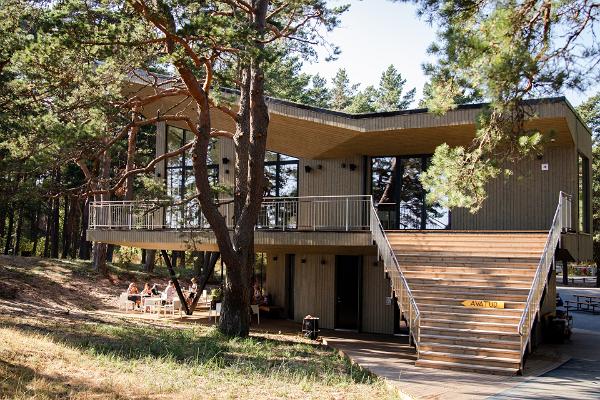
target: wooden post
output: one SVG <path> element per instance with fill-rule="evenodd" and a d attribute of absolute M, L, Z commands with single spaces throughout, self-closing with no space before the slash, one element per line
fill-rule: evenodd
<path fill-rule="evenodd" d="M 568 285 L 568 263 L 566 259 L 566 258 L 562 260 L 563 278 L 563 283 L 564 285 Z"/>
<path fill-rule="evenodd" d="M 174 284 L 177 293 L 181 303 L 184 308 L 186 315 L 190 314 L 186 299 L 185 299 L 172 265 L 167 253 L 165 250 L 160 250 L 171 277 L 171 279 Z"/>

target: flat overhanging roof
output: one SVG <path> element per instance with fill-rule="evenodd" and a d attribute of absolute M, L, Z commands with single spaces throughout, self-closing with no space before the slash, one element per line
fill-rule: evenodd
<path fill-rule="evenodd" d="M 267 146 L 270 150 L 301 158 L 316 159 L 344 158 L 360 155 L 388 155 L 431 154 L 439 144 L 447 143 L 452 146 L 468 145 L 475 136 L 475 121 L 484 104 L 463 105 L 441 116 L 428 113 L 426 109 L 418 109 L 366 114 L 349 114 L 302 105 L 283 100 L 268 98 L 270 118 Z M 531 100 L 527 102 L 535 116 L 526 123 L 527 128 L 535 128 L 553 134 L 551 146 L 567 146 L 577 143 L 575 126 L 578 122 L 578 116 L 564 97 Z M 166 97 L 159 103 L 144 107 L 142 113 L 148 117 L 180 111 L 195 119 L 195 110 L 193 102 L 182 97 Z M 213 128 L 234 132 L 235 128 L 232 120 L 218 109 L 212 109 L 211 116 Z M 128 90 L 151 94 L 151 88 L 144 89 L 139 83 L 132 82 Z M 185 128 L 185 124 L 179 123 L 169 124 Z"/>

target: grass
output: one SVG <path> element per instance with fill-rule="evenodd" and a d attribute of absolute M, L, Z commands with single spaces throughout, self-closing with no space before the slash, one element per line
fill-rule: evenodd
<path fill-rule="evenodd" d="M 68 314 L 10 311 L 10 301 L 0 299 L 0 398 L 7 399 L 163 399 L 232 399 L 245 398 L 260 399 L 293 398 L 358 399 L 370 398 L 387 399 L 398 398 L 398 393 L 382 380 L 351 364 L 332 350 L 284 335 L 255 335 L 244 339 L 223 337 L 215 328 L 199 325 L 184 325 L 111 316 L 81 308 Z M 66 281 L 64 275 L 71 271 L 69 264 L 60 263 L 55 269 L 46 265 L 47 275 L 35 266 L 24 277 L 34 273 L 37 281 L 42 279 Z M 9 268 L 0 264 L 0 280 L 4 279 Z M 11 265 L 12 278 L 18 277 L 14 270 L 19 268 Z M 25 300 L 18 297 L 17 301 L 20 305 Z M 107 284 L 94 280 L 95 285 Z M 76 273 L 81 281 L 84 274 Z"/>

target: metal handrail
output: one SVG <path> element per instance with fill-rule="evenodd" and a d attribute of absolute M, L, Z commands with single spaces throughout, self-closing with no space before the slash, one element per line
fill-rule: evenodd
<path fill-rule="evenodd" d="M 571 211 L 571 196 L 561 191 L 559 195 L 558 205 L 553 218 L 552 224 L 548 232 L 548 236 L 533 280 L 530 288 L 529 293 L 518 327 L 518 332 L 520 336 L 520 343 L 521 357 L 523 357 L 531 340 L 531 331 L 537 314 L 539 319 L 539 313 L 542 294 L 547 283 L 548 275 L 551 267 L 553 263 L 556 249 L 559 244 L 563 230 L 570 228 Z"/>
<path fill-rule="evenodd" d="M 399 263 L 386 235 L 373 202 L 371 202 L 371 230 L 373 240 L 377 247 L 378 255 L 383 261 L 384 267 L 390 276 L 391 285 L 398 301 L 401 313 L 405 316 L 409 329 L 410 337 L 416 348 L 418 357 L 419 352 L 420 334 L 420 313 L 415 299 L 403 273 Z"/>
<path fill-rule="evenodd" d="M 365 231 L 370 228 L 369 211 L 371 204 L 371 195 L 337 195 L 336 196 L 268 197 L 263 200 L 256 224 L 256 229 L 275 229 L 284 230 L 305 229 L 316 230 Z M 180 205 L 168 200 L 143 200 L 141 201 L 99 201 L 90 203 L 89 229 L 182 229 L 211 230 L 210 226 L 203 214 L 197 201 L 191 201 Z M 227 223 L 228 229 L 235 226 L 233 199 L 218 199 L 218 206 Z"/>

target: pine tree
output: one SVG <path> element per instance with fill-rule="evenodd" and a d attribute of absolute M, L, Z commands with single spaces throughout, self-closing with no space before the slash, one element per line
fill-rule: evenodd
<path fill-rule="evenodd" d="M 401 110 L 409 108 L 415 97 L 416 89 L 413 88 L 404 93 L 406 81 L 393 65 L 391 65 L 382 73 L 374 104 L 374 108 L 378 111 L 390 111 Z"/>

